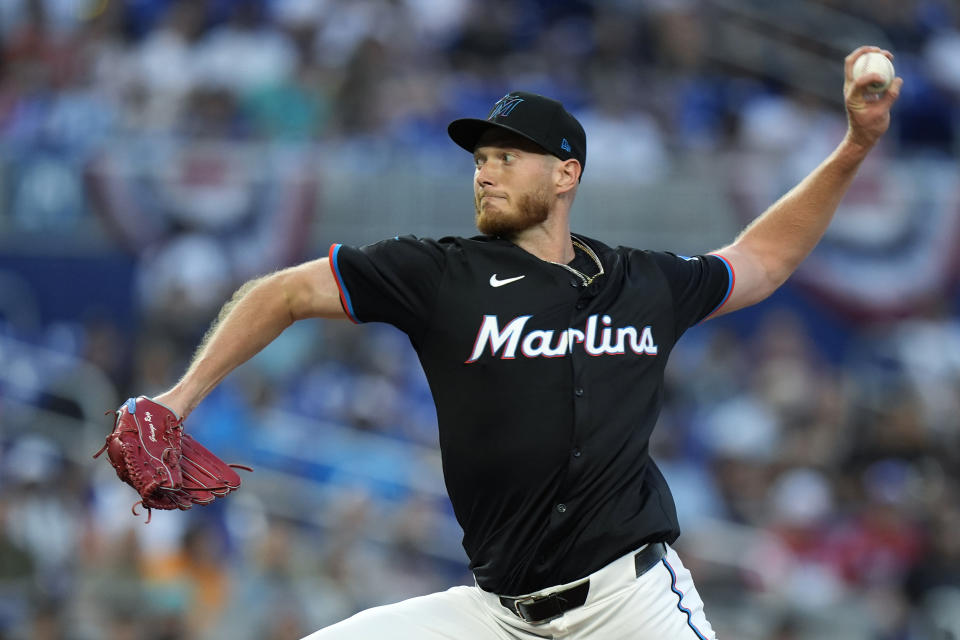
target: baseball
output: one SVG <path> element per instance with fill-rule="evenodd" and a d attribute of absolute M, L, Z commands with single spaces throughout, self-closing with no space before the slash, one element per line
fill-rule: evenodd
<path fill-rule="evenodd" d="M 872 82 L 865 88 L 872 93 L 880 93 L 886 90 L 892 82 L 895 76 L 895 72 L 893 64 L 884 54 L 872 51 L 863 54 L 855 60 L 852 71 L 854 82 L 866 74 L 876 73 L 881 75 L 883 79 L 882 82 Z"/>

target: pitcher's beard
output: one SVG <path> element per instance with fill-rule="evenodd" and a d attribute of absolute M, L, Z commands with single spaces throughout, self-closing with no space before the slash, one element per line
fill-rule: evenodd
<path fill-rule="evenodd" d="M 512 237 L 519 233 L 544 222 L 549 217 L 550 203 L 545 191 L 539 190 L 532 193 L 525 194 L 518 199 L 515 213 L 505 213 L 498 210 L 482 212 L 480 197 L 475 198 L 475 222 L 478 229 L 483 234 L 508 238 Z"/>

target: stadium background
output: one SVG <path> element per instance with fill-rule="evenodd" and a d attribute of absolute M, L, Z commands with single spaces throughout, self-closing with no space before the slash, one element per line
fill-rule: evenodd
<path fill-rule="evenodd" d="M 406 339 L 389 327 L 302 322 L 226 381 L 192 416 L 187 427 L 218 454 L 257 467 L 238 495 L 187 513 L 155 513 L 149 527 L 128 511 L 136 496 L 104 461 L 91 461 L 111 421 L 102 415 L 131 394 L 160 392 L 176 379 L 221 303 L 244 279 L 324 253 L 331 242 L 363 243 L 406 232 L 429 236 L 472 233 L 469 158 L 445 138 L 452 117 L 483 114 L 507 89 L 522 88 L 559 97 L 583 119 L 591 154 L 574 214 L 574 229 L 612 243 L 695 253 L 718 247 L 821 160 L 842 135 L 841 58 L 859 43 L 888 47 L 906 84 L 889 133 L 867 162 L 822 244 L 789 284 L 766 303 L 691 330 L 672 358 L 667 402 L 653 446 L 677 498 L 684 534 L 678 546 L 694 574 L 719 637 L 752 640 L 955 638 L 960 631 L 960 551 L 957 462 L 960 457 L 960 324 L 958 318 L 960 11 L 952 0 L 579 0 L 213 0 L 3 0 L 0 17 L 0 639 L 293 639 L 363 608 L 470 580 L 442 484 L 430 394 Z"/>

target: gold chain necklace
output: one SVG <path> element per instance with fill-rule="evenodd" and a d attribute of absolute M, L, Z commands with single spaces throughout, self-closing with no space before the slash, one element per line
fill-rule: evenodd
<path fill-rule="evenodd" d="M 551 263 L 562 267 L 580 278 L 584 287 L 588 286 L 597 278 L 605 274 L 603 265 L 595 253 L 586 243 L 575 236 L 571 235 L 571 240 L 574 247 L 582 250 L 591 258 L 600 270 L 592 276 L 588 276 L 567 264 L 563 263 L 558 263 L 550 261 Z"/>

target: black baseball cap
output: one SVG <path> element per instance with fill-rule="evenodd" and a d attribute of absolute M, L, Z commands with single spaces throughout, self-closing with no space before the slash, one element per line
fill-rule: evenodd
<path fill-rule="evenodd" d="M 564 107 L 561 102 L 533 93 L 518 91 L 508 93 L 494 105 L 486 119 L 464 118 L 455 120 L 448 125 L 448 133 L 453 141 L 461 147 L 472 153 L 482 135 L 492 127 L 512 132 L 530 140 L 561 160 L 574 159 L 578 160 L 583 171 L 586 158 L 586 136 L 583 127 Z"/>

